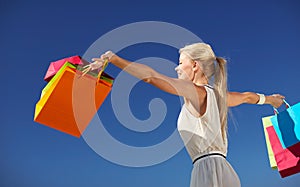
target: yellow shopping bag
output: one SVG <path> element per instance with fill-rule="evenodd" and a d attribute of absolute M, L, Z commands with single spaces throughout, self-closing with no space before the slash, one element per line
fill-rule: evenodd
<path fill-rule="evenodd" d="M 267 147 L 267 149 L 269 160 L 270 165 L 272 169 L 277 169 L 277 164 L 275 158 L 274 153 L 271 146 L 269 138 L 267 131 L 267 127 L 268 127 L 272 126 L 271 117 L 273 116 L 270 116 L 262 118 L 262 120 L 264 131 L 265 139 Z"/>

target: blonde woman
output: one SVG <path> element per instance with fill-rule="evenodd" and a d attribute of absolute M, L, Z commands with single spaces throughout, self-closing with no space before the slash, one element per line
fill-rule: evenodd
<path fill-rule="evenodd" d="M 101 69 L 106 59 L 114 65 L 124 70 L 130 74 L 166 92 L 184 97 L 184 104 L 178 118 L 178 129 L 187 150 L 193 162 L 193 167 L 190 184 L 191 187 L 241 187 L 239 177 L 226 159 L 227 151 L 227 115 L 228 107 L 237 106 L 244 103 L 253 104 L 269 104 L 277 108 L 283 103 L 284 96 L 277 94 L 267 96 L 260 94 L 249 92 L 240 93 L 236 92 L 228 92 L 227 87 L 226 61 L 222 58 L 216 57 L 210 45 L 203 43 L 196 43 L 184 47 L 179 50 L 180 55 L 179 64 L 175 69 L 179 78 L 171 78 L 161 74 L 146 65 L 128 61 L 120 57 L 109 51 L 104 54 L 99 58 L 94 58 L 92 63 L 88 66 L 88 70 L 93 69 Z"/>

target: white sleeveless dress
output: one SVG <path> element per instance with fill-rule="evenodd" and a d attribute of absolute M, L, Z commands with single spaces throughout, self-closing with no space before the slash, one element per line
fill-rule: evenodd
<path fill-rule="evenodd" d="M 185 103 L 182 107 L 178 120 L 178 131 L 193 162 L 194 161 L 203 155 L 212 154 L 221 154 L 226 156 L 227 152 L 227 138 L 223 141 L 218 107 L 213 89 L 208 85 L 204 85 L 207 93 L 207 105 L 206 112 L 200 117 L 193 116 L 197 109 L 191 108 L 195 111 L 189 111 Z M 191 176 L 190 187 L 240 187 L 240 181 L 238 176 L 227 160 L 223 157 L 219 155 L 211 155 L 199 159 L 193 164 L 193 168 Z"/>

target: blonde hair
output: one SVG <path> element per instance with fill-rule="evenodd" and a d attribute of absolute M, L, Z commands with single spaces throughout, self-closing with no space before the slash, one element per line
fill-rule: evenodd
<path fill-rule="evenodd" d="M 180 54 L 183 53 L 187 54 L 192 60 L 197 61 L 202 71 L 208 80 L 211 81 L 214 77 L 214 85 L 213 85 L 215 93 L 219 111 L 221 126 L 223 140 L 225 141 L 227 134 L 227 116 L 228 112 L 227 101 L 227 79 L 226 60 L 220 57 L 216 57 L 210 45 L 205 43 L 197 43 L 188 45 L 178 51 Z M 215 65 L 215 61 L 216 63 L 218 65 Z"/>

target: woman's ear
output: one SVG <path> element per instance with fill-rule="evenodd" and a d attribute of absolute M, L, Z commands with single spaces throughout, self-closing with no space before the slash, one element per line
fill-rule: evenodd
<path fill-rule="evenodd" d="M 197 62 L 195 61 L 193 61 L 193 70 L 196 71 L 198 70 L 199 66 Z"/>

